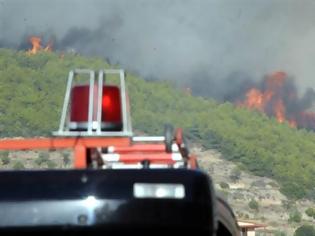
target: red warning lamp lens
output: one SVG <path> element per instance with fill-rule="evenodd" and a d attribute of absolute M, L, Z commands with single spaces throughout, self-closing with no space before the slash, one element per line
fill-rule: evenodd
<path fill-rule="evenodd" d="M 105 86 L 103 87 L 102 108 L 102 121 L 105 122 L 115 123 L 117 124 L 122 122 L 121 115 L 121 107 L 120 92 L 118 87 L 112 86 Z"/>
<path fill-rule="evenodd" d="M 104 93 L 102 100 L 102 105 L 104 108 L 108 108 L 112 106 L 112 104 L 110 96 L 109 96 L 105 94 Z"/>
<path fill-rule="evenodd" d="M 88 120 L 88 116 L 89 96 L 89 87 L 88 85 L 84 85 L 82 86 L 77 86 L 72 88 L 71 97 L 71 109 L 70 118 L 71 122 L 87 122 Z"/>
<path fill-rule="evenodd" d="M 102 130 L 120 130 L 122 127 L 122 123 L 120 91 L 118 87 L 114 86 L 103 86 L 102 103 L 102 109 L 101 124 Z M 89 93 L 90 89 L 88 85 L 81 85 L 81 86 L 72 87 L 71 98 L 70 125 L 70 129 L 75 130 L 87 130 L 89 103 Z M 97 100 L 98 98 L 97 93 L 98 91 L 97 86 L 95 86 L 93 96 L 93 122 L 97 120 Z"/>

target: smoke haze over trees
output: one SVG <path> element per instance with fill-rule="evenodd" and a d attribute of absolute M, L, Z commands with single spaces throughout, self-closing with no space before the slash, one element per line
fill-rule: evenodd
<path fill-rule="evenodd" d="M 283 1 L 269 0 L 239 0 L 235 1 L 221 0 L 202 1 L 168 0 L 138 0 L 134 1 L 124 0 L 57 0 L 53 1 L 43 0 L 0 0 L 0 46 L 21 49 L 28 47 L 27 38 L 31 35 L 40 35 L 47 41 L 53 39 L 55 49 L 76 51 L 82 54 L 105 57 L 113 64 L 119 63 L 123 67 L 136 72 L 147 78 L 159 78 L 173 80 L 182 85 L 193 87 L 193 92 L 218 98 L 224 100 L 246 81 L 258 80 L 268 73 L 278 70 L 283 70 L 297 79 L 300 90 L 310 87 L 315 87 L 314 83 L 315 68 L 312 63 L 315 56 L 313 22 L 315 22 L 315 2 L 307 0 L 296 1 L 292 0 Z"/>

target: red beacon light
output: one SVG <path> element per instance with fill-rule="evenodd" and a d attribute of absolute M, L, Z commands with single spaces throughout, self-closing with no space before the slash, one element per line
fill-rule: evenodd
<path fill-rule="evenodd" d="M 121 106 L 120 93 L 119 88 L 115 86 L 104 86 L 103 88 L 102 101 L 102 122 L 109 123 L 119 127 L 120 127 L 121 130 L 122 122 Z"/>
<path fill-rule="evenodd" d="M 125 75 L 123 70 L 101 70 L 97 73 L 99 79 L 95 79 L 96 71 L 77 69 L 70 72 L 69 74 L 63 108 L 60 121 L 59 130 L 53 134 L 59 136 L 105 136 L 128 137 L 132 136 L 132 131 L 129 107 L 129 103 L 125 83 Z M 73 82 L 78 75 L 89 75 L 88 84 L 80 84 Z M 105 75 L 119 75 L 118 83 L 110 84 L 105 81 Z"/>
<path fill-rule="evenodd" d="M 122 119 L 121 106 L 120 91 L 117 86 L 109 86 L 105 85 L 107 86 L 103 86 L 102 92 L 101 103 L 101 131 L 122 131 Z M 70 121 L 69 126 L 70 129 L 76 131 L 86 131 L 88 128 L 89 100 L 89 95 L 90 89 L 89 85 L 80 85 L 72 88 L 71 95 Z M 97 117 L 98 87 L 94 85 L 93 96 L 93 103 L 92 114 L 93 120 L 92 129 L 96 129 L 98 124 L 97 123 Z"/>

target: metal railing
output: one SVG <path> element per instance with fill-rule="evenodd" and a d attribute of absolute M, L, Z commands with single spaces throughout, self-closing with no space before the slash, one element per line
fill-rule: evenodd
<path fill-rule="evenodd" d="M 97 121 L 93 120 L 94 94 L 93 95 L 96 74 L 95 71 L 87 69 L 76 69 L 69 72 L 66 90 L 64 100 L 58 131 L 53 132 L 53 135 L 58 136 L 89 136 L 96 137 L 94 136 L 120 137 L 131 137 L 133 133 L 132 132 L 131 116 L 128 108 L 129 106 L 127 98 L 127 91 L 125 80 L 125 74 L 124 70 L 118 69 L 98 70 L 97 97 L 97 103 L 96 120 Z M 115 74 L 119 76 L 119 83 L 121 104 L 122 118 L 122 131 L 108 131 L 102 130 L 102 103 L 103 85 L 105 84 L 106 74 Z M 82 131 L 70 130 L 69 127 L 70 122 L 69 117 L 69 111 L 71 92 L 73 87 L 75 83 L 74 81 L 77 75 L 89 75 L 89 101 L 87 126 L 87 130 Z"/>

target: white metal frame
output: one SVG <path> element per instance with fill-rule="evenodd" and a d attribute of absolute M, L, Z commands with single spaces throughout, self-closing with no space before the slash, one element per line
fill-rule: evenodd
<path fill-rule="evenodd" d="M 69 72 L 65 96 L 60 121 L 59 127 L 58 131 L 53 132 L 53 135 L 58 136 L 89 136 L 122 137 L 132 137 L 132 127 L 130 113 L 128 109 L 129 104 L 127 104 L 127 96 L 125 78 L 125 71 L 120 69 L 116 70 L 116 69 L 99 70 L 98 75 L 98 81 L 97 114 L 96 127 L 95 129 L 93 118 L 93 110 L 94 98 L 93 93 L 95 81 L 95 71 L 86 69 L 76 69 Z M 102 113 L 102 102 L 103 84 L 105 84 L 105 79 L 107 74 L 115 74 L 119 75 L 119 81 L 122 115 L 122 131 L 102 131 L 102 123 L 101 119 Z M 80 74 L 84 74 L 89 75 L 89 97 L 88 120 L 87 131 L 73 131 L 69 130 L 69 123 L 70 125 L 68 114 L 71 92 L 74 83 L 75 77 Z"/>

